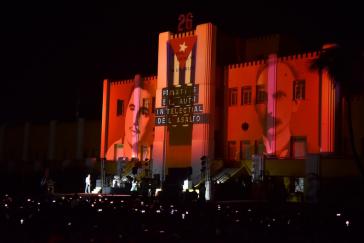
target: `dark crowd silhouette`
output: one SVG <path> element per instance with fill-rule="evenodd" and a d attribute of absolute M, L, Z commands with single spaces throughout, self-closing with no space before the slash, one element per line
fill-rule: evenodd
<path fill-rule="evenodd" d="M 359 205 L 342 206 L 313 204 L 283 203 L 269 203 L 254 201 L 234 201 L 224 202 L 199 200 L 196 192 L 191 192 L 173 202 L 159 197 L 152 197 L 91 194 L 50 194 L 40 197 L 15 197 L 8 195 L 1 195 L 0 214 L 1 242 L 174 242 L 356 242 L 361 236 L 363 216 L 363 208 Z"/>

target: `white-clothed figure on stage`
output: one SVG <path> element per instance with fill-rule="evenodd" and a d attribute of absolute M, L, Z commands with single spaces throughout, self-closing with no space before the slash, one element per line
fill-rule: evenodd
<path fill-rule="evenodd" d="M 88 174 L 85 180 L 85 193 L 90 193 L 91 191 L 90 192 L 91 182 L 91 176 L 92 175 Z"/>
<path fill-rule="evenodd" d="M 114 176 L 112 183 L 112 187 L 116 188 L 114 187 L 120 187 L 121 185 L 121 181 L 120 183 L 121 180 L 119 176 Z"/>
<path fill-rule="evenodd" d="M 136 192 L 137 190 L 137 180 L 134 178 L 132 182 L 132 186 L 130 191 L 132 192 Z"/>

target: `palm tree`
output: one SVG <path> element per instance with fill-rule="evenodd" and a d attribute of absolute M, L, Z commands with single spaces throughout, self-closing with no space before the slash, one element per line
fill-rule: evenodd
<path fill-rule="evenodd" d="M 319 57 L 310 63 L 310 69 L 318 71 L 321 79 L 322 72 L 326 71 L 329 77 L 334 83 L 335 87 L 339 88 L 342 97 L 345 103 L 347 112 L 347 123 L 349 134 L 350 145 L 356 166 L 362 179 L 364 178 L 364 167 L 360 160 L 355 144 L 352 120 L 352 109 L 351 105 L 353 98 L 363 94 L 364 86 L 364 58 L 363 53 L 353 46 L 325 45 Z"/>

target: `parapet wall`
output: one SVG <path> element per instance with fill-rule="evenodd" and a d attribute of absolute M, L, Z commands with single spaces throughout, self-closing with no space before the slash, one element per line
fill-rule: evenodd
<path fill-rule="evenodd" d="M 299 60 L 307 58 L 316 58 L 321 53 L 318 51 L 312 51 L 314 52 L 310 52 L 300 53 L 296 54 L 287 56 L 282 56 L 278 57 L 278 62 L 286 61 L 291 60 Z M 262 65 L 267 63 L 267 61 L 266 59 L 262 59 L 260 60 L 255 60 L 241 63 L 231 64 L 230 64 L 224 68 L 230 69 L 233 69 L 245 67 L 252 66 Z"/>

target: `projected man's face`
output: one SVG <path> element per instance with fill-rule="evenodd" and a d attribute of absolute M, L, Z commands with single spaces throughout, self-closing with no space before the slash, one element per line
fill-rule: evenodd
<path fill-rule="evenodd" d="M 292 113 L 296 111 L 298 106 L 297 102 L 293 100 L 293 95 L 292 93 L 293 89 L 292 85 L 293 85 L 294 76 L 292 72 L 286 64 L 278 64 L 277 83 L 276 90 L 269 90 L 267 81 L 268 79 L 268 68 L 265 68 L 260 74 L 257 81 L 257 85 L 264 87 L 264 91 L 266 95 L 267 100 L 271 98 L 275 103 L 276 111 L 275 115 L 267 112 L 270 104 L 267 102 L 264 104 L 256 104 L 255 106 L 258 116 L 260 122 L 263 128 L 266 132 L 266 135 L 274 131 L 271 127 L 267 127 L 274 123 L 270 122 L 270 119 L 275 121 L 276 135 L 278 135 L 284 131 L 285 129 L 289 129 Z M 266 127 L 266 131 L 264 128 Z"/>
<path fill-rule="evenodd" d="M 152 131 L 152 120 L 150 116 L 150 112 L 151 106 L 152 96 L 148 90 L 140 88 L 135 88 L 131 96 L 126 110 L 125 125 L 125 139 L 127 143 L 131 146 L 136 142 L 140 144 L 146 144 L 150 143 L 151 139 Z M 143 106 L 143 99 L 149 99 L 149 107 Z M 140 104 L 138 106 L 137 102 L 138 100 Z M 139 100 L 137 96 L 140 96 Z"/>

